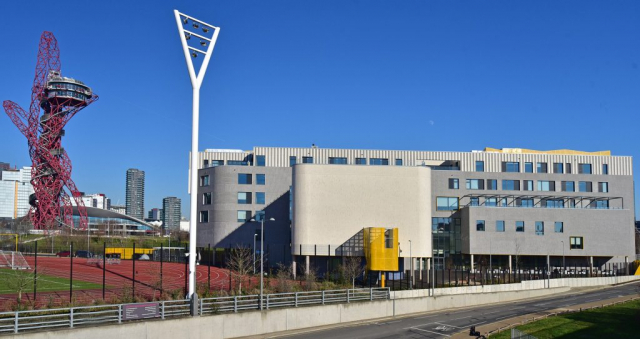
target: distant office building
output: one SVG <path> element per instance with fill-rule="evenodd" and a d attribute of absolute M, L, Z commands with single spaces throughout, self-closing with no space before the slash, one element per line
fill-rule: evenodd
<path fill-rule="evenodd" d="M 181 199 L 174 197 L 167 197 L 163 199 L 163 228 L 166 230 L 177 230 L 180 228 L 181 212 Z"/>
<path fill-rule="evenodd" d="M 10 168 L 10 164 L 8 163 L 0 162 L 0 181 L 2 178 L 2 171 L 11 169 Z"/>
<path fill-rule="evenodd" d="M 92 207 L 102 209 L 111 210 L 111 201 L 105 194 L 99 193 L 95 194 L 91 194 L 89 195 L 83 194 L 81 198 L 85 207 Z M 74 199 L 72 199 L 72 205 L 75 206 L 76 204 Z"/>
<path fill-rule="evenodd" d="M 13 219 L 27 215 L 30 209 L 29 200 L 29 196 L 34 193 L 33 187 L 30 182 L 31 178 L 31 167 L 24 167 L 19 170 L 12 170 L 8 168 L 8 164 L 2 163 L 4 170 L 0 171 L 0 218 L 9 218 Z"/>
<path fill-rule="evenodd" d="M 115 212 L 118 213 L 122 214 L 126 214 L 126 206 L 122 205 L 111 205 L 111 206 L 110 210 Z"/>
<path fill-rule="evenodd" d="M 150 210 L 149 210 L 147 219 L 150 220 L 162 220 L 161 212 L 162 210 L 163 209 L 153 208 Z"/>
<path fill-rule="evenodd" d="M 144 218 L 144 198 L 145 176 L 145 172 L 137 169 L 128 169 L 126 177 L 126 214 L 141 220 Z"/>
<path fill-rule="evenodd" d="M 184 231 L 188 232 L 190 227 L 190 224 L 189 220 L 183 218 L 180 222 L 180 231 Z"/>

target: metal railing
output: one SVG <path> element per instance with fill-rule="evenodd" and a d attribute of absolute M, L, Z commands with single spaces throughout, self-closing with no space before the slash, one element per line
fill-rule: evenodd
<path fill-rule="evenodd" d="M 263 309 L 269 309 L 287 307 L 296 307 L 308 305 L 322 305 L 332 303 L 348 303 L 358 301 L 362 301 L 385 300 L 390 298 L 390 292 L 389 288 L 373 288 L 367 289 L 364 288 L 360 289 L 334 290 L 267 294 L 263 296 Z M 240 296 L 209 298 L 200 299 L 200 314 L 231 312 L 236 312 L 250 310 L 258 310 L 260 307 L 260 295 L 248 295 L 246 296 Z"/>
<path fill-rule="evenodd" d="M 179 300 L 75 307 L 7 312 L 0 313 L 0 335 L 21 333 L 29 331 L 44 330 L 59 328 L 72 328 L 99 324 L 120 323 L 136 320 L 151 319 L 164 319 L 191 315 L 191 301 L 187 299 Z M 290 307 L 297 307 L 307 305 L 322 305 L 332 303 L 347 303 L 361 301 L 386 300 L 390 298 L 390 292 L 388 288 L 372 288 L 370 289 L 356 289 L 317 291 L 271 294 L 263 294 L 263 306 L 266 310 L 275 308 Z M 260 298 L 259 294 L 243 296 L 208 298 L 199 299 L 198 314 L 212 314 L 226 312 L 233 312 L 259 310 Z"/>

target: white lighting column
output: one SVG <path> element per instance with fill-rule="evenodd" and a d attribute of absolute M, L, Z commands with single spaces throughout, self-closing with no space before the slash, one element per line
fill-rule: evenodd
<path fill-rule="evenodd" d="M 197 209 L 198 167 L 198 143 L 199 121 L 199 94 L 201 85 L 211 56 L 220 30 L 220 28 L 211 25 L 175 10 L 174 11 L 175 16 L 193 90 L 192 146 L 191 151 L 190 165 L 191 169 L 190 178 L 190 210 L 189 265 L 188 298 L 192 298 L 195 294 L 196 248 Z M 197 74 L 192 61 L 199 56 L 205 56 Z M 201 46 L 206 48 L 206 50 L 197 45 L 198 40 Z M 194 29 L 188 30 L 190 24 Z M 191 45 L 188 40 L 192 41 Z"/>

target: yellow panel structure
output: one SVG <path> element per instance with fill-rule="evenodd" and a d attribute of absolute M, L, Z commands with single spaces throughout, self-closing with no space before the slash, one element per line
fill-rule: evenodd
<path fill-rule="evenodd" d="M 372 271 L 398 271 L 398 228 L 369 227 L 364 229 L 364 248 L 367 270 Z"/>
<path fill-rule="evenodd" d="M 633 262 L 636 264 L 637 269 L 634 275 L 640 275 L 640 260 L 637 260 Z"/>
<path fill-rule="evenodd" d="M 133 255 L 133 248 L 126 248 L 121 247 L 117 248 L 106 248 L 106 252 L 105 253 L 106 255 L 113 254 L 119 254 L 121 259 L 132 259 Z M 150 256 L 153 254 L 153 249 L 147 248 L 136 248 L 135 251 L 136 254 L 146 254 Z"/>
<path fill-rule="evenodd" d="M 512 154 L 544 154 L 567 155 L 584 155 L 607 156 L 611 156 L 611 151 L 599 151 L 591 152 L 571 150 L 564 149 L 543 151 L 534 150 L 518 148 L 510 148 L 498 149 L 486 147 L 483 152 L 501 153 Z"/>

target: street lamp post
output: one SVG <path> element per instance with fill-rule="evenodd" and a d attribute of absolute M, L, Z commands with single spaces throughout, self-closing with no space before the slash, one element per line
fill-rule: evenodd
<path fill-rule="evenodd" d="M 252 263 L 253 269 L 253 273 L 255 276 L 256 266 L 255 268 L 256 254 L 255 255 L 256 247 L 256 240 L 257 234 L 254 234 L 253 241 L 253 265 Z"/>
<path fill-rule="evenodd" d="M 190 234 L 189 241 L 189 272 L 188 297 L 193 298 L 196 293 L 195 289 L 196 253 L 197 212 L 198 164 L 198 143 L 199 121 L 199 95 L 201 85 L 211 56 L 220 30 L 220 28 L 216 27 L 174 10 L 175 17 L 192 86 L 193 92 L 192 133 L 192 142 L 190 162 L 191 171 L 190 176 L 190 225 L 189 230 Z M 199 70 L 195 71 L 192 58 L 196 57 L 203 54 L 204 58 Z M 195 33 L 182 26 L 191 23 L 195 29 L 202 29 L 202 32 Z M 208 46 L 205 52 L 195 41 L 199 40 L 201 46 Z M 192 41 L 190 45 L 188 39 Z"/>
<path fill-rule="evenodd" d="M 413 263 L 412 254 L 412 244 L 411 240 L 409 240 L 410 250 L 410 289 L 413 289 L 414 281 Z"/>
<path fill-rule="evenodd" d="M 260 298 L 259 307 L 261 311 L 263 308 L 263 287 L 264 269 L 263 265 L 264 259 L 264 224 L 266 217 L 264 210 L 261 214 L 261 231 L 260 235 L 261 239 L 260 260 Z M 269 221 L 275 221 L 275 218 L 270 218 Z M 255 217 L 250 220 L 256 221 Z"/>
<path fill-rule="evenodd" d="M 564 276 L 564 271 L 566 266 L 565 263 L 565 257 L 564 242 L 565 241 L 561 240 L 562 245 L 563 261 L 562 276 Z"/>

